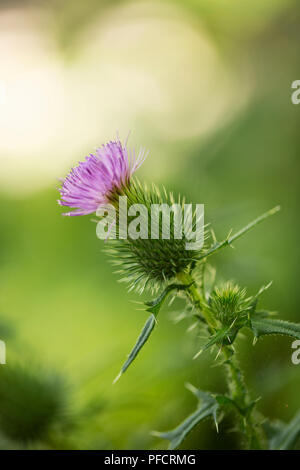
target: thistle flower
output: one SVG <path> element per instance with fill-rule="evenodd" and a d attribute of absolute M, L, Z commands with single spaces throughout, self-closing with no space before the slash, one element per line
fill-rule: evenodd
<path fill-rule="evenodd" d="M 142 148 L 136 157 L 135 151 L 131 151 L 119 141 L 112 141 L 96 149 L 96 153 L 86 157 L 85 161 L 80 162 L 78 166 L 73 168 L 63 182 L 62 186 L 59 190 L 61 195 L 61 200 L 57 200 L 60 205 L 75 208 L 75 210 L 62 214 L 67 216 L 86 215 L 96 212 L 99 206 L 109 203 L 113 198 L 115 194 L 122 194 L 124 189 L 129 185 L 132 174 L 139 168 L 147 156 L 146 151 Z"/>
<path fill-rule="evenodd" d="M 140 166 L 147 156 L 146 150 L 141 150 L 136 158 L 134 152 L 128 151 L 127 146 L 123 146 L 120 141 L 108 143 L 89 156 L 69 173 L 60 189 L 61 197 L 59 204 L 76 209 L 63 215 L 84 215 L 96 212 L 99 207 L 104 207 L 109 203 L 115 207 L 117 217 L 112 223 L 118 230 L 119 196 L 127 196 L 128 211 L 132 205 L 141 204 L 146 208 L 148 232 L 151 233 L 151 205 L 176 204 L 173 195 L 164 191 L 163 196 L 153 184 L 151 189 L 131 179 L 133 174 Z M 170 214 L 170 238 L 165 240 L 162 236 L 162 226 L 160 218 L 158 224 L 159 239 L 132 238 L 113 240 L 108 244 L 109 253 L 115 257 L 115 262 L 119 267 L 119 272 L 122 276 L 122 280 L 129 282 L 131 286 L 141 291 L 147 286 L 154 288 L 171 279 L 189 267 L 195 260 L 195 251 L 186 249 L 187 238 L 185 233 L 180 240 L 174 235 L 174 214 Z M 197 221 L 195 214 L 191 214 L 191 230 Z M 183 208 L 184 203 L 179 197 L 177 204 Z M 130 223 L 130 215 L 127 222 Z"/>

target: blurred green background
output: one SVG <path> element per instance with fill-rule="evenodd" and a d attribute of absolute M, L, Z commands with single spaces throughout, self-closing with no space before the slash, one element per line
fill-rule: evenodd
<path fill-rule="evenodd" d="M 7 343 L 7 365 L 0 365 L 0 448 L 131 449 L 166 448 L 167 443 L 151 436 L 150 431 L 170 429 L 194 409 L 194 399 L 184 387 L 185 381 L 212 392 L 225 390 L 222 370 L 211 367 L 213 357 L 208 352 L 196 361 L 191 360 L 200 343 L 196 335 L 187 334 L 188 323 L 174 323 L 174 309 L 180 310 L 180 303 L 162 312 L 157 330 L 130 370 L 113 387 L 113 380 L 147 317 L 133 301 L 142 300 L 118 283 L 89 217 L 63 218 L 56 202 L 58 179 L 97 145 L 115 137 L 117 130 L 124 139 L 131 129 L 130 145 L 150 148 L 150 156 L 139 172 L 140 179 L 165 185 L 193 202 L 204 203 L 206 222 L 211 222 L 218 237 L 224 237 L 230 228 L 236 229 L 278 203 L 283 210 L 236 243 L 235 249 L 222 252 L 211 260 L 218 270 L 218 280 L 233 278 L 252 293 L 271 279 L 274 284 L 263 297 L 262 305 L 279 313 L 285 319 L 299 321 L 299 217 L 298 204 L 300 107 L 291 103 L 291 83 L 299 78 L 300 2 L 289 0 L 262 0 L 108 1 L 90 0 L 0 1 L 0 135 L 1 189 L 0 338 Z M 268 417 L 289 420 L 299 408 L 300 368 L 291 363 L 291 340 L 269 337 L 252 347 L 252 337 L 246 336 L 240 342 L 240 358 L 250 389 L 261 398 L 259 409 Z M 209 422 L 202 423 L 186 440 L 182 449 L 234 448 L 238 445 L 235 433 L 223 433 L 233 423 L 223 422 L 219 436 Z"/>

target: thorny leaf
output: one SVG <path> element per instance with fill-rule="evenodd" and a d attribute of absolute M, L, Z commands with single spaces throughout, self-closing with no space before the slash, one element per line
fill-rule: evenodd
<path fill-rule="evenodd" d="M 264 428 L 269 439 L 269 450 L 288 450 L 293 449 L 297 441 L 300 436 L 300 412 L 298 412 L 292 420 L 287 424 L 280 422 L 276 422 L 274 423 L 266 421 L 264 424 Z"/>
<path fill-rule="evenodd" d="M 185 438 L 195 427 L 198 424 L 207 417 L 212 416 L 217 426 L 217 412 L 219 405 L 215 398 L 208 392 L 204 392 L 188 384 L 187 387 L 198 399 L 199 401 L 197 409 L 190 415 L 179 425 L 171 431 L 163 432 L 153 432 L 154 435 L 163 439 L 169 440 L 170 442 L 169 449 L 175 449 L 182 443 Z"/>

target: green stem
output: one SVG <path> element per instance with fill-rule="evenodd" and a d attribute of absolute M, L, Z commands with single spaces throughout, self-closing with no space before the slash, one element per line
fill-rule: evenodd
<path fill-rule="evenodd" d="M 228 346 L 222 347 L 222 352 L 226 362 L 224 364 L 227 370 L 227 382 L 230 395 L 236 404 L 240 417 L 240 424 L 242 432 L 245 434 L 249 448 L 252 449 L 262 449 L 261 437 L 253 418 L 253 406 L 251 406 L 252 401 L 244 381 L 243 374 L 236 358 Z"/>
<path fill-rule="evenodd" d="M 189 285 L 186 291 L 189 298 L 193 306 L 201 313 L 210 329 L 213 330 L 217 327 L 217 323 L 210 311 L 206 306 L 206 303 L 199 291 L 197 287 L 194 279 L 191 274 L 183 272 L 177 275 L 178 280 L 184 284 Z"/>
<path fill-rule="evenodd" d="M 267 218 L 271 216 L 280 211 L 280 206 L 277 206 L 258 217 L 233 235 L 228 237 L 221 242 L 217 242 L 206 252 L 201 255 L 197 260 L 198 261 L 202 260 L 213 254 L 223 248 L 223 247 L 231 245 L 235 241 L 245 234 L 247 232 Z"/>
<path fill-rule="evenodd" d="M 243 379 L 243 374 L 235 357 L 233 348 L 230 346 L 222 346 L 222 352 L 227 373 L 227 383 L 231 399 L 235 402 L 239 414 L 241 427 L 244 434 L 246 435 L 249 447 L 253 449 L 261 449 L 260 438 L 253 420 L 251 402 L 250 396 Z M 189 299 L 192 304 L 196 309 L 204 318 L 208 326 L 210 333 L 214 333 L 218 326 L 218 322 L 214 317 L 209 309 L 203 296 L 197 287 L 196 283 L 191 274 L 187 273 L 181 273 L 177 276 L 180 281 L 188 286 L 186 291 Z"/>

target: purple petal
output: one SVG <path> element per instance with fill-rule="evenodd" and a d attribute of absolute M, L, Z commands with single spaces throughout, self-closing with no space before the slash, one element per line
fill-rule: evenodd
<path fill-rule="evenodd" d="M 131 176 L 141 165 L 147 156 L 145 149 L 142 149 L 136 158 L 135 152 L 128 151 L 126 145 L 124 148 L 120 141 L 112 141 L 96 149 L 96 154 L 91 154 L 82 162 L 72 169 L 67 177 L 62 181 L 62 185 L 60 189 L 61 199 L 57 202 L 61 205 L 77 209 L 63 214 L 67 216 L 84 215 L 90 214 L 97 211 L 98 207 L 109 202 L 109 198 L 114 190 L 120 190 L 129 183 Z"/>

